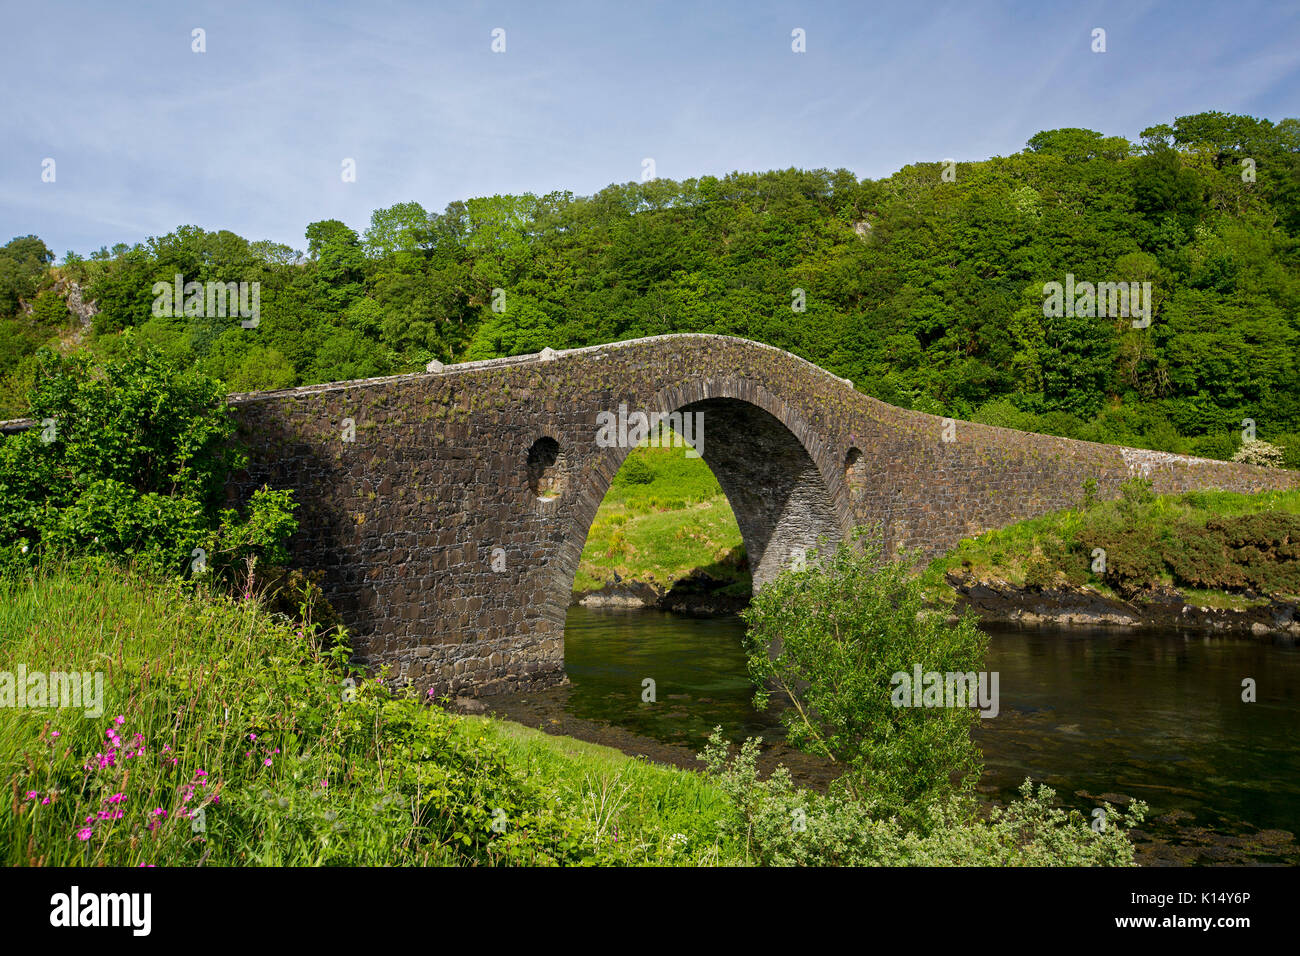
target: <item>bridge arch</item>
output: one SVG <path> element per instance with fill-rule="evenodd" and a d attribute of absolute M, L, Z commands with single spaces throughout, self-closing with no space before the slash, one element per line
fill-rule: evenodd
<path fill-rule="evenodd" d="M 701 458 L 716 477 L 734 513 L 748 554 L 755 591 L 770 581 L 801 552 L 834 547 L 853 529 L 854 514 L 844 468 L 836 465 L 837 451 L 819 439 L 811 425 L 791 406 L 770 391 L 747 382 L 722 379 L 680 384 L 659 391 L 642 411 L 662 414 L 701 414 L 704 426 Z M 610 447 L 602 450 L 584 474 L 569 476 L 569 487 L 582 487 L 552 569 L 551 600 L 557 608 L 568 608 L 579 561 L 599 507 L 632 447 Z"/>

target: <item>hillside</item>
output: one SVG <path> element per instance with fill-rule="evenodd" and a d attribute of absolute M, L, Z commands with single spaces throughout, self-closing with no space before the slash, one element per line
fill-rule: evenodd
<path fill-rule="evenodd" d="M 430 360 L 464 360 L 594 344 L 665 332 L 718 332 L 760 340 L 800 354 L 889 403 L 991 424 L 1226 459 L 1252 436 L 1282 448 L 1287 465 L 1300 466 L 1300 123 L 1203 112 L 1144 130 L 1140 143 L 1077 128 L 1038 133 L 1019 154 L 966 163 L 915 163 L 880 181 L 859 180 L 847 170 L 790 170 L 613 185 L 588 198 L 563 192 L 468 199 L 431 214 L 414 201 L 375 211 L 361 234 L 335 219 L 307 225 L 305 252 L 190 225 L 138 245 L 120 244 L 84 259 L 69 253 L 59 265 L 40 239 L 22 236 L 0 250 L 0 418 L 22 415 L 39 345 L 68 341 L 81 324 L 67 309 L 69 293 L 96 303 L 87 342 L 99 353 L 116 354 L 126 331 L 242 391 L 421 369 Z M 1097 313 L 1095 300 L 1045 315 L 1045 285 L 1149 283 L 1144 319 Z M 177 274 L 187 283 L 246 283 L 247 319 L 200 294 L 171 295 Z"/>

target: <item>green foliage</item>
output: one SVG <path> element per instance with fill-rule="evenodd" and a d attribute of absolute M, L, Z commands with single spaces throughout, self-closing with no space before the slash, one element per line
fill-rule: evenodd
<path fill-rule="evenodd" d="M 811 559 L 803 570 L 785 572 L 757 592 L 743 616 L 748 626 L 746 645 L 750 677 L 758 688 L 756 706 L 765 707 L 772 693 L 779 693 L 794 704 L 782 714 L 791 744 L 828 758 L 845 768 L 836 784 L 881 815 L 896 815 L 914 825 L 921 822 L 930 807 L 956 789 L 967 790 L 978 776 L 978 757 L 969 735 L 974 712 L 966 707 L 896 707 L 892 701 L 895 673 L 911 677 L 918 665 L 922 672 L 965 673 L 982 671 L 987 640 L 970 616 L 951 626 L 940 615 L 924 614 L 922 589 L 906 560 L 883 561 L 879 537 L 860 534 L 854 543 L 844 542 L 822 559 Z"/>
<path fill-rule="evenodd" d="M 0 248 L 0 317 L 9 317 L 18 313 L 22 302 L 33 298 L 48 267 L 52 264 L 54 257 L 46 245 L 37 237 L 29 235 L 15 238 Z"/>
<path fill-rule="evenodd" d="M 0 580 L 0 656 L 26 662 L 30 671 L 100 671 L 103 675 L 103 713 L 86 718 L 82 709 L 0 708 L 0 770 L 11 783 L 13 796 L 0 802 L 0 861 L 7 865 L 184 866 L 694 864 L 731 860 L 713 822 L 722 800 L 698 775 L 645 765 L 601 748 L 500 729 L 496 723 L 454 716 L 350 670 L 346 642 L 327 643 L 316 629 L 284 623 L 257 604 L 131 576 L 112 569 L 78 570 L 46 567 L 23 579 Z M 356 681 L 355 693 L 344 691 L 345 677 Z"/>
<path fill-rule="evenodd" d="M 1148 480 L 1136 478 L 1124 483 L 1119 500 L 1085 502 L 1081 507 L 1022 522 L 970 539 L 931 563 L 923 577 L 923 588 L 934 597 L 943 593 L 943 575 L 959 568 L 984 577 L 1000 578 L 1029 586 L 1091 583 L 1111 589 L 1124 598 L 1141 599 L 1154 590 L 1173 587 L 1242 595 L 1263 595 L 1294 599 L 1300 592 L 1300 491 L 1268 492 L 1250 495 L 1203 491 L 1164 496 L 1155 495 Z M 1092 572 L 1096 548 L 1105 552 L 1104 571 Z"/>
<path fill-rule="evenodd" d="M 655 473 L 652 467 L 643 455 L 630 456 L 616 476 L 615 481 L 622 484 L 645 485 L 652 483 L 655 479 Z"/>
<path fill-rule="evenodd" d="M 0 440 L 0 551 L 6 552 L 5 563 L 37 561 L 45 554 L 127 559 L 156 571 L 180 574 L 189 568 L 193 549 L 204 545 L 218 561 L 223 555 L 246 563 L 251 556 L 283 559 L 283 541 L 295 529 L 291 493 L 263 491 L 253 497 L 247 518 L 219 508 L 229 471 L 244 461 L 232 442 L 234 427 L 219 383 L 193 371 L 180 371 L 149 349 L 135 349 L 122 360 L 97 367 L 87 355 L 62 356 L 43 351 L 29 405 L 38 426 Z"/>
<path fill-rule="evenodd" d="M 1126 832 L 1143 821 L 1148 807 L 1139 801 L 1122 813 L 1105 804 L 1107 826 L 1094 831 L 1079 810 L 1066 811 L 1054 806 L 1055 791 L 1041 785 L 1036 791 L 1027 779 L 1021 790 L 1021 799 L 1006 807 L 996 807 L 983 819 L 969 797 L 951 797 L 927 808 L 922 825 L 911 829 L 894 818 L 882 817 L 869 806 L 837 793 L 826 794 L 795 788 L 783 766 L 761 781 L 755 768 L 759 742 L 750 738 L 732 758 L 727 743 L 716 730 L 701 758 L 728 800 L 728 813 L 718 822 L 724 837 L 742 847 L 747 863 L 781 866 L 1133 866 L 1133 847 Z"/>

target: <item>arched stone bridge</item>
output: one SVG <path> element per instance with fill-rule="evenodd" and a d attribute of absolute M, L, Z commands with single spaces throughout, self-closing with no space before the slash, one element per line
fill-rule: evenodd
<path fill-rule="evenodd" d="M 563 629 L 573 579 L 592 519 L 629 449 L 598 442 L 599 413 L 703 413 L 702 456 L 728 496 L 749 554 L 756 587 L 768 580 L 800 549 L 837 541 L 856 525 L 880 524 L 889 547 L 938 553 L 965 536 L 1075 504 L 1087 478 L 1096 478 L 1101 496 L 1117 496 L 1121 481 L 1145 473 L 1162 493 L 1202 487 L 1249 491 L 1300 485 L 1299 474 L 1029 434 L 900 410 L 860 393 L 848 382 L 780 349 L 732 337 L 684 334 L 451 366 L 425 373 L 232 396 L 242 437 L 254 453 L 249 469 L 232 481 L 231 494 L 239 498 L 263 483 L 297 490 L 301 528 L 290 543 L 295 565 L 324 570 L 327 595 L 350 626 L 360 661 L 435 691 L 483 695 L 559 680 L 563 674 Z"/>

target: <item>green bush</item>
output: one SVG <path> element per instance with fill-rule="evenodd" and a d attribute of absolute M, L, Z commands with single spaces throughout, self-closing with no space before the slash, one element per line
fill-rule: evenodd
<path fill-rule="evenodd" d="M 644 457 L 633 451 L 624 463 L 616 477 L 621 482 L 634 485 L 646 485 L 652 483 L 656 476 L 654 470 Z"/>
<path fill-rule="evenodd" d="M 1021 799 L 1004 808 L 995 806 L 984 819 L 969 796 L 957 795 L 928 806 L 923 827 L 909 828 L 896 819 L 878 816 L 868 805 L 835 793 L 823 794 L 794 787 L 786 769 L 780 766 L 765 780 L 759 779 L 756 767 L 758 740 L 747 740 L 733 759 L 718 729 L 700 757 L 729 800 L 728 811 L 718 823 L 725 838 L 741 846 L 746 862 L 760 865 L 789 866 L 1132 866 L 1135 853 L 1127 831 L 1143 821 L 1148 808 L 1139 800 L 1122 812 L 1105 803 L 1105 826 L 1094 830 L 1079 810 L 1067 812 L 1052 805 L 1056 793 L 1043 785 L 1035 791 L 1028 779 L 1021 789 Z"/>
<path fill-rule="evenodd" d="M 211 570 L 221 575 L 250 560 L 284 560 L 283 543 L 296 526 L 291 493 L 263 490 L 252 496 L 246 516 L 220 507 L 228 473 L 246 460 L 233 443 L 234 428 L 221 384 L 198 373 L 176 368 L 151 349 L 132 349 L 121 359 L 99 368 L 86 355 L 60 356 L 47 350 L 41 353 L 29 407 L 38 426 L 0 440 L 0 564 L 33 564 L 46 554 L 126 559 L 142 568 L 176 575 L 203 569 L 194 549 L 207 551 Z"/>
<path fill-rule="evenodd" d="M 969 735 L 974 712 L 966 707 L 898 707 L 891 701 L 895 673 L 912 674 L 918 665 L 922 672 L 979 672 L 982 668 L 987 639 L 970 616 L 951 626 L 940 615 L 922 614 L 922 588 L 905 560 L 883 561 L 880 538 L 859 533 L 853 543 L 845 542 L 823 558 L 811 559 L 804 570 L 786 572 L 757 592 L 745 615 L 749 674 L 757 687 L 756 706 L 766 707 L 772 692 L 781 694 L 794 704 L 782 714 L 791 744 L 835 761 L 844 771 L 836 783 L 852 798 L 871 804 L 877 813 L 896 814 L 914 824 L 923 820 L 928 806 L 956 789 L 970 788 L 978 775 L 978 755 Z"/>

